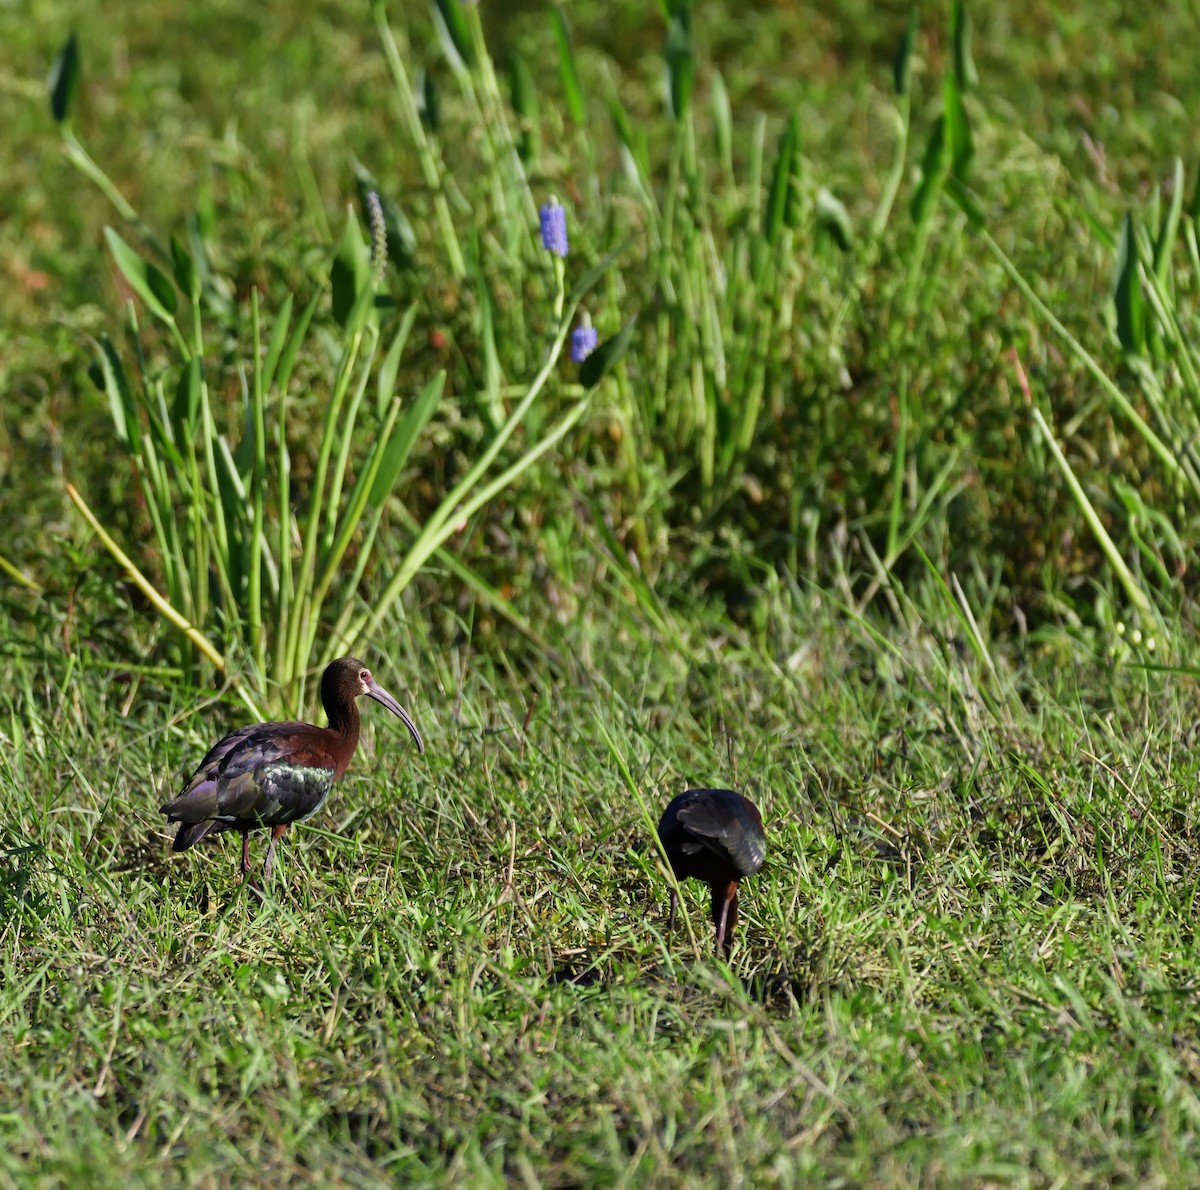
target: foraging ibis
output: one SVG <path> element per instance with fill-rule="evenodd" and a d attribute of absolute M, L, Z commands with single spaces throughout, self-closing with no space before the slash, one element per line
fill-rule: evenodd
<path fill-rule="evenodd" d="M 751 800 L 731 789 L 688 789 L 670 801 L 658 825 L 658 834 L 677 881 L 693 877 L 710 885 L 717 954 L 730 951 L 738 916 L 738 881 L 759 872 L 765 857 L 765 836 L 760 812 Z M 678 896 L 673 886 L 668 930 L 674 928 Z"/>
<path fill-rule="evenodd" d="M 275 845 L 289 824 L 309 819 L 322 807 L 333 785 L 347 769 L 357 745 L 361 722 L 355 699 L 364 694 L 383 705 L 405 724 L 422 754 L 425 746 L 415 723 L 399 702 L 376 682 L 368 668 L 356 658 L 342 657 L 329 664 L 321 679 L 321 700 L 330 724 L 324 728 L 301 722 L 275 722 L 255 724 L 233 731 L 212 747 L 178 796 L 161 807 L 169 822 L 180 822 L 172 851 L 183 852 L 208 834 L 236 829 L 242 836 L 242 879 L 249 873 L 249 831 L 262 827 L 272 828 L 263 876 L 269 877 Z"/>

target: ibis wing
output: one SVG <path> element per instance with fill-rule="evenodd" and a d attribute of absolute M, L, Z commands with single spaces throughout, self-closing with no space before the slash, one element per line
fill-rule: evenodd
<path fill-rule="evenodd" d="M 335 772 L 332 766 L 303 765 L 290 758 L 286 763 L 269 765 L 259 770 L 256 775 L 259 793 L 254 813 L 265 822 L 273 825 L 303 821 L 317 812 L 328 796 L 335 779 Z"/>
<path fill-rule="evenodd" d="M 703 848 L 731 861 L 738 870 L 747 875 L 754 873 L 761 867 L 765 857 L 765 839 L 761 829 L 744 811 L 730 815 L 727 807 L 706 798 L 699 798 L 680 808 L 678 818 L 690 838 L 690 846 L 686 842 L 683 847 L 692 854 L 699 854 Z"/>
<path fill-rule="evenodd" d="M 210 818 L 255 819 L 260 816 L 257 807 L 263 793 L 258 776 L 259 772 L 280 763 L 297 734 L 318 730 L 304 723 L 274 723 L 255 725 L 235 731 L 214 745 L 178 796 L 161 807 L 169 820 L 197 823 Z"/>

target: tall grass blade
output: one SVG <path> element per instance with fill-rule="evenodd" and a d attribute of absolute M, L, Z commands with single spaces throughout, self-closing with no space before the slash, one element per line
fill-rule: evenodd
<path fill-rule="evenodd" d="M 376 416 L 379 421 L 383 420 L 394 395 L 402 356 L 407 343 L 418 312 L 418 305 L 414 301 L 406 311 L 387 351 L 380 365 L 377 383 Z"/>
<path fill-rule="evenodd" d="M 1130 354 L 1139 355 L 1143 353 L 1146 341 L 1145 310 L 1143 303 L 1136 240 L 1136 231 L 1132 215 L 1127 212 L 1118 242 L 1113 293 L 1113 301 L 1116 313 L 1118 339 L 1123 350 Z"/>
<path fill-rule="evenodd" d="M 954 69 L 953 76 L 959 92 L 965 92 L 978 83 L 978 75 L 971 51 L 971 30 L 970 15 L 964 0 L 955 0 L 952 16 L 952 36 Z"/>
<path fill-rule="evenodd" d="M 893 60 L 893 81 L 895 90 L 898 96 L 905 97 L 909 95 L 911 84 L 912 58 L 919 24 L 918 8 L 914 7 L 910 12 Z"/>
<path fill-rule="evenodd" d="M 677 122 L 683 119 L 689 114 L 694 86 L 695 66 L 691 29 L 691 16 L 690 3 L 685 0 L 677 5 L 669 26 L 665 51 L 668 99 L 671 113 Z"/>
<path fill-rule="evenodd" d="M 583 128 L 586 122 L 586 111 L 568 26 L 564 12 L 557 6 L 554 11 L 553 24 L 554 35 L 557 48 L 560 79 L 569 116 L 577 128 Z"/>
<path fill-rule="evenodd" d="M 474 67 L 475 62 L 475 49 L 466 15 L 461 0 L 435 0 L 435 13 L 444 51 L 451 60 L 455 58 L 466 68 Z"/>
<path fill-rule="evenodd" d="M 794 159 L 796 154 L 799 137 L 798 122 L 796 116 L 792 114 L 781 138 L 777 155 L 768 198 L 763 230 L 764 238 L 769 245 L 776 246 L 780 239 L 789 205 L 789 197 L 793 182 Z"/>
<path fill-rule="evenodd" d="M 1172 256 L 1182 216 L 1184 197 L 1184 169 L 1182 159 L 1176 157 L 1174 162 L 1170 198 L 1166 217 L 1160 228 L 1154 244 L 1153 269 L 1162 288 L 1166 291 L 1170 285 Z"/>
<path fill-rule="evenodd" d="M 974 154 L 974 146 L 967 115 L 962 99 L 962 91 L 955 78 L 949 75 L 943 82 L 943 100 L 944 126 L 949 147 L 950 163 L 952 174 L 961 181 L 966 181 Z"/>
<path fill-rule="evenodd" d="M 535 166 L 539 156 L 540 134 L 540 115 L 536 84 L 525 60 L 517 52 L 510 55 L 508 71 L 511 103 L 520 123 L 516 141 L 518 153 L 523 164 L 528 168 Z"/>
<path fill-rule="evenodd" d="M 1150 601 L 1137 582 L 1105 527 L 1062 451 L 1053 433 L 1039 409 L 1033 408 L 1033 419 L 1036 426 L 1061 471 L 1075 501 L 1124 589 L 1132 605 L 1147 618 L 1154 617 L 1154 609 Z"/>

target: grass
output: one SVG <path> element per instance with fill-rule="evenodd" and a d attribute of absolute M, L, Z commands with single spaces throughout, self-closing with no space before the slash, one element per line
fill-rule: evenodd
<path fill-rule="evenodd" d="M 1196 981 L 1195 628 L 1196 223 L 1194 161 L 1175 167 L 1199 93 L 1186 59 L 1187 5 L 1129 13 L 1037 3 L 1014 15 L 977 5 L 969 55 L 947 9 L 922 13 L 903 96 L 889 74 L 906 15 L 850 0 L 837 7 L 707 5 L 669 23 L 655 5 L 571 5 L 565 40 L 537 6 L 443 6 L 445 35 L 422 9 L 325 5 L 320 22 L 147 1 L 78 25 L 84 71 L 70 130 L 137 215 L 126 219 L 60 155 L 38 70 L 0 76 L 10 285 L 0 287 L 0 564 L 0 1186 L 285 1183 L 1015 1186 L 1200 1184 L 1200 1001 Z M 312 715 L 312 677 L 347 633 L 415 716 L 429 754 L 369 707 L 363 748 L 320 816 L 288 833 L 262 902 L 237 884 L 236 840 L 174 856 L 159 812 L 210 743 L 259 708 Z M 652 842 L 655 817 L 680 788 L 709 783 L 743 788 L 765 813 L 769 863 L 742 891 L 743 924 L 730 964 L 713 959 L 704 890 L 688 887 L 676 935 L 663 934 L 668 884 Z M 609 343 L 629 328 L 603 377 L 553 362 L 574 293 Z M 48 65 L 75 15 L 50 2 L 14 33 L 25 61 Z M 358 222 L 359 164 L 391 204 L 386 270 Z M 569 208 L 572 254 L 555 267 L 537 244 L 536 208 L 553 192 Z M 280 311 L 313 309 L 294 355 L 272 348 Z M 86 375 L 102 336 L 112 341 L 103 391 Z M 409 95 L 428 78 L 439 103 L 436 126 Z M 177 319 L 151 316 L 163 285 L 183 299 Z M 160 611 L 163 597 L 195 621 L 189 637 Z M 164 281 L 113 249 L 109 225 Z M 505 75 L 514 51 L 526 65 L 516 100 Z M 175 233 L 192 265 L 156 252 Z"/>
<path fill-rule="evenodd" d="M 806 655 L 789 675 L 731 641 L 700 672 L 650 640 L 542 689 L 525 724 L 531 690 L 482 655 L 417 663 L 431 643 L 418 638 L 402 664 L 430 750 L 422 762 L 381 717 L 325 815 L 291 833 L 263 905 L 236 884 L 236 845 L 173 856 L 154 807 L 225 719 L 217 707 L 194 715 L 184 693 L 130 698 L 129 679 L 79 667 L 37 717 L 11 708 L 7 814 L 2 1081 L 22 1095 L 1 1118 L 0 1177 L 156 1184 L 162 1178 L 483 1181 L 821 1182 L 889 1185 L 1127 1180 L 1175 1185 L 1196 1179 L 1197 1042 L 1193 764 L 1180 745 L 1192 684 L 1126 670 L 1115 680 L 1065 637 L 1038 663 L 996 676 L 920 624 L 882 651 L 859 620 L 780 593 L 767 632 L 786 647 L 804 621 Z M 653 811 L 684 781 L 736 781 L 760 801 L 769 827 L 769 868 L 746 885 L 744 931 L 730 967 L 712 961 L 703 895 L 686 891 L 687 925 L 664 937 L 666 886 L 648 842 L 650 829 L 607 754 L 609 735 Z"/>

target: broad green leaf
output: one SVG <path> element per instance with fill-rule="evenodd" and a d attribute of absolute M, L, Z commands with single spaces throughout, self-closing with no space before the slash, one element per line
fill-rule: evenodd
<path fill-rule="evenodd" d="M 372 273 L 369 248 L 364 240 L 359 223 L 352 209 L 348 208 L 344 231 L 331 268 L 332 313 L 336 323 L 349 330 L 348 323 L 361 297 L 370 285 Z"/>
<path fill-rule="evenodd" d="M 1123 350 L 1131 354 L 1141 354 L 1145 345 L 1145 312 L 1142 300 L 1136 243 L 1135 226 L 1131 214 L 1126 214 L 1118 244 L 1113 299 L 1116 311 L 1118 339 Z"/>
<path fill-rule="evenodd" d="M 560 77 L 569 114 L 576 126 L 582 128 L 586 120 L 585 106 L 566 19 L 561 8 L 555 8 L 553 25 L 558 54 Z"/>
<path fill-rule="evenodd" d="M 911 75 L 912 57 L 918 29 L 918 10 L 914 7 L 910 13 L 893 61 L 893 77 L 895 89 L 899 96 L 907 96 L 911 85 Z"/>
<path fill-rule="evenodd" d="M 121 360 L 111 340 L 105 335 L 98 345 L 96 365 L 102 382 L 101 386 L 108 395 L 111 414 L 118 439 L 135 455 L 140 451 L 140 424 L 132 392 Z"/>
<path fill-rule="evenodd" d="M 615 336 L 599 344 L 580 366 L 579 373 L 579 381 L 584 388 L 594 388 L 628 351 L 637 319 L 635 314 Z"/>
<path fill-rule="evenodd" d="M 933 125 L 922 161 L 920 181 L 911 201 L 910 210 L 914 222 L 921 224 L 928 216 L 939 191 L 944 183 L 949 164 L 949 159 L 944 116 L 939 116 Z"/>
<path fill-rule="evenodd" d="M 81 63 L 76 34 L 73 32 L 54 59 L 47 81 L 52 115 L 56 122 L 63 123 L 67 120 L 79 83 L 81 72 Z"/>
<path fill-rule="evenodd" d="M 194 300 L 200 293 L 199 277 L 195 265 L 186 249 L 176 235 L 171 234 L 170 244 L 175 282 L 179 289 L 189 300 Z"/>
<path fill-rule="evenodd" d="M 966 180 L 974 153 L 973 142 L 960 88 L 952 77 L 946 77 L 943 86 L 943 110 L 945 121 L 945 129 L 949 146 L 951 168 L 953 175 L 961 180 Z"/>
<path fill-rule="evenodd" d="M 117 266 L 125 280 L 153 314 L 165 323 L 173 323 L 178 303 L 177 293 L 172 282 L 157 266 L 142 259 L 121 237 L 113 228 L 106 227 L 104 233 Z"/>
<path fill-rule="evenodd" d="M 388 497 L 404 465 L 419 434 L 432 415 L 441 397 L 445 380 L 445 372 L 441 371 L 426 385 L 396 426 L 387 446 L 369 498 L 369 503 L 376 507 Z"/>

